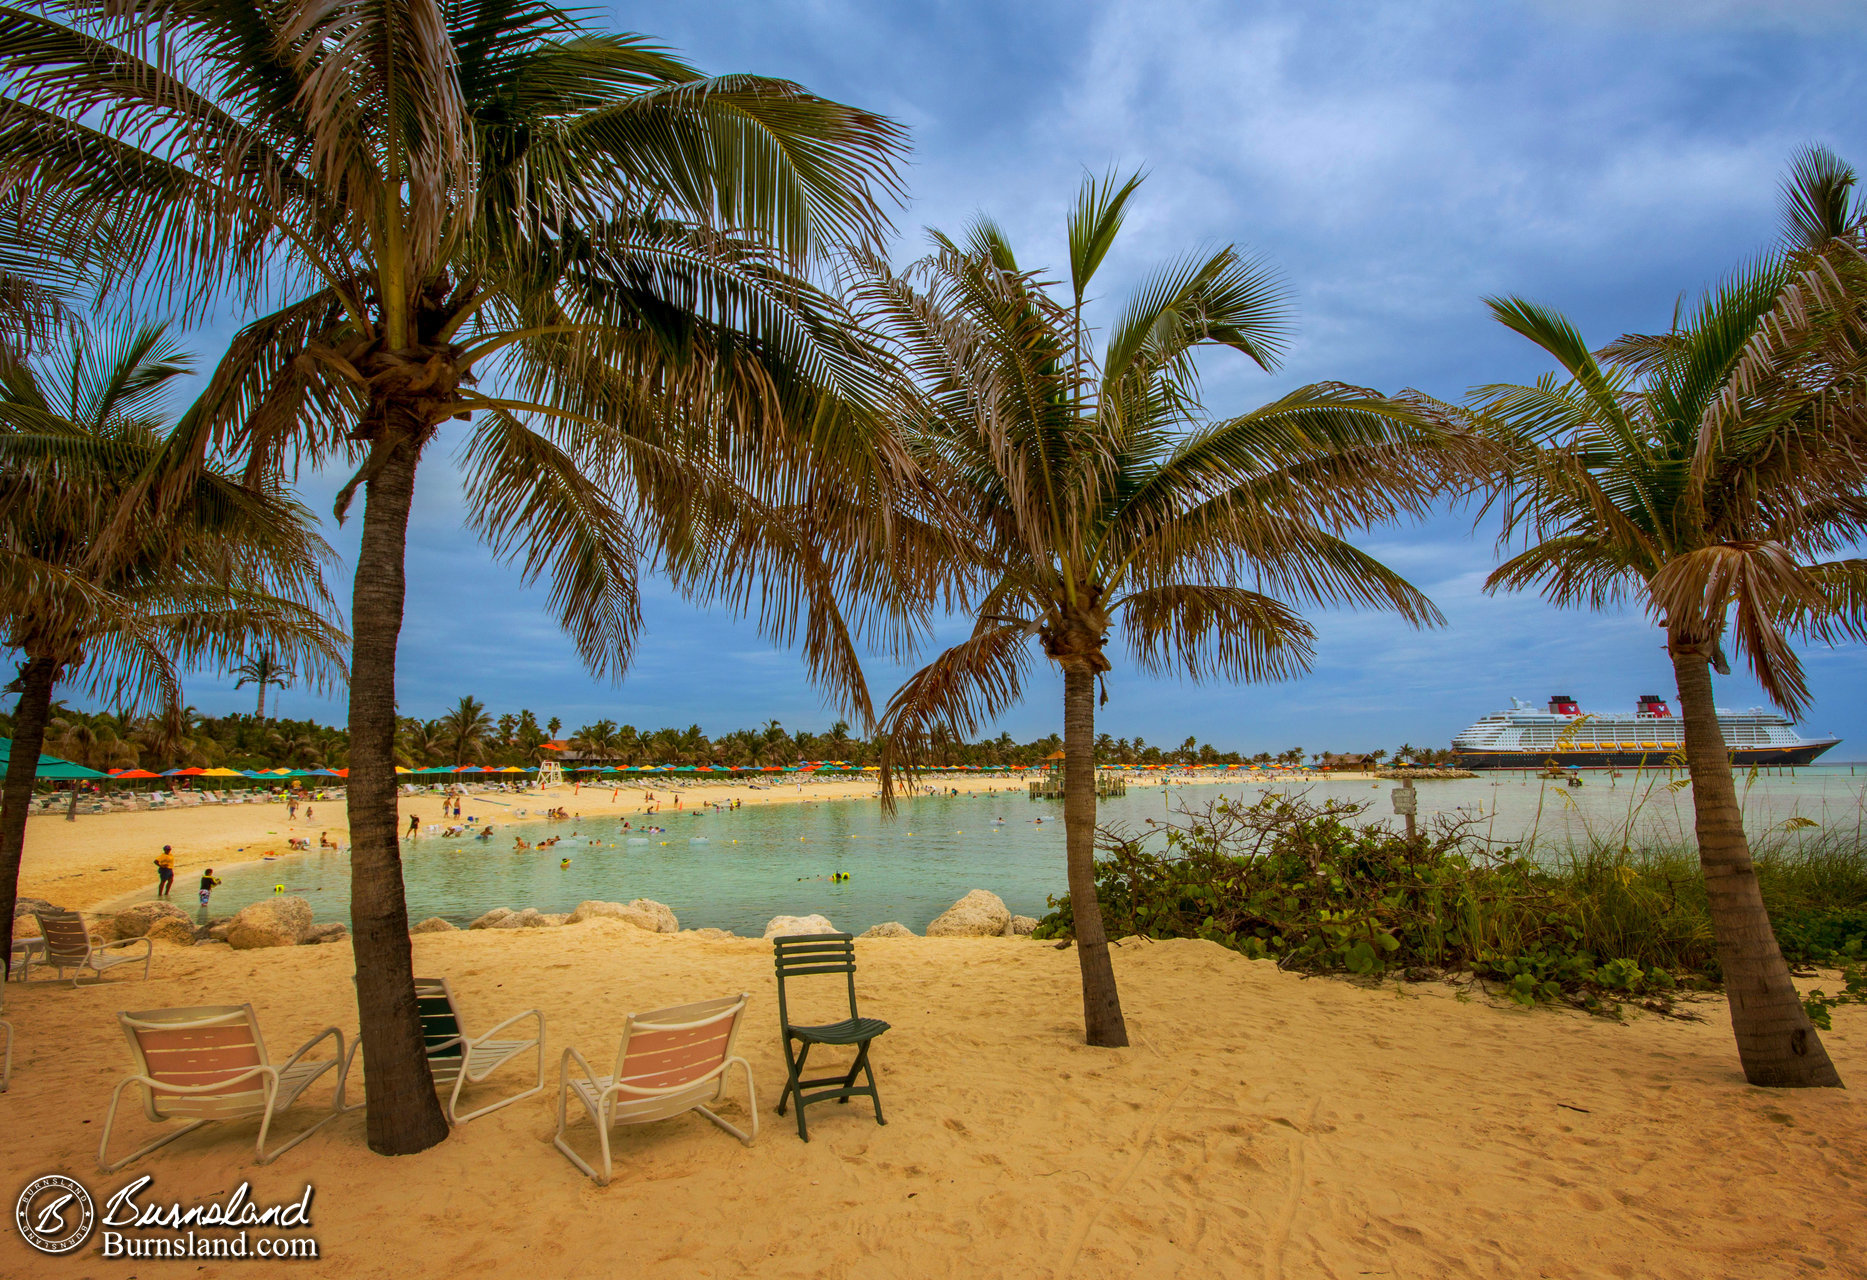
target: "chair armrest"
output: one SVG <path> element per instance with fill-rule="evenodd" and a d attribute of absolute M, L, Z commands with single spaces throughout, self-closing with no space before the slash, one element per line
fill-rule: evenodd
<path fill-rule="evenodd" d="M 545 1020 L 541 1010 L 533 1009 L 515 1015 L 509 1018 L 477 1036 L 467 1040 L 468 1044 L 477 1045 L 487 1042 L 500 1032 L 513 1025 L 528 1018 L 537 1018 L 537 1041 L 542 1043 L 545 1035 Z"/>
<path fill-rule="evenodd" d="M 281 1073 L 296 1064 L 305 1054 L 322 1040 L 328 1037 L 334 1037 L 337 1044 L 337 1052 L 336 1061 L 341 1064 L 346 1061 L 348 1056 L 345 1049 L 345 1039 L 341 1031 L 333 1025 L 317 1033 L 305 1043 L 283 1063 L 277 1068 Z"/>
<path fill-rule="evenodd" d="M 149 954 L 153 954 L 153 944 L 147 936 L 116 940 L 100 944 L 96 944 L 92 947 L 94 952 L 130 947 L 140 942 Z"/>
<path fill-rule="evenodd" d="M 569 1066 L 573 1058 L 591 1085 L 598 1084 L 598 1078 L 583 1055 L 573 1046 L 565 1049 L 560 1061 L 560 1076 L 561 1084 L 568 1076 Z"/>

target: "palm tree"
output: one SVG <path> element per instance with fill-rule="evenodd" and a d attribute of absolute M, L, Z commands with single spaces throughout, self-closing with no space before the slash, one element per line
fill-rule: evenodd
<path fill-rule="evenodd" d="M 1112 667 L 1104 649 L 1118 620 L 1133 660 L 1145 671 L 1256 680 L 1293 676 L 1309 664 L 1311 630 L 1285 598 L 1394 608 L 1414 624 L 1438 617 L 1430 603 L 1397 576 L 1338 537 L 1347 527 L 1420 507 L 1424 434 L 1401 407 L 1343 386 L 1310 386 L 1242 416 L 1210 422 L 1202 410 L 1194 364 L 1201 350 L 1225 346 L 1270 369 L 1285 333 L 1286 304 L 1270 270 L 1228 247 L 1164 267 L 1133 295 L 1098 359 L 1083 315 L 1088 286 L 1115 238 L 1139 179 L 1086 181 L 1068 223 L 1070 296 L 1056 300 L 1038 273 L 1021 269 L 1005 236 L 988 221 L 975 222 L 963 246 L 936 233 L 934 254 L 903 275 L 871 256 L 858 289 L 874 324 L 898 346 L 923 394 L 906 408 L 913 447 L 966 536 L 951 586 L 976 621 L 970 638 L 940 654 L 897 691 L 884 714 L 884 794 L 891 794 L 896 770 L 927 760 L 944 734 L 963 741 L 1021 697 L 1034 639 L 1064 673 L 1065 814 L 1069 884 L 1089 1044 L 1128 1043 L 1094 884 L 1094 684 Z"/>
<path fill-rule="evenodd" d="M 760 624 L 782 641 L 803 621 L 812 674 L 868 711 L 841 602 L 868 582 L 888 487 L 905 461 L 870 407 L 887 387 L 841 308 L 809 278 L 844 245 L 879 241 L 904 135 L 890 120 L 812 96 L 794 84 L 744 75 L 710 79 L 639 37 L 592 32 L 547 0 L 261 0 L 176 6 L 164 0 L 70 0 L 58 21 L 0 8 L 9 96 L 0 95 L 0 186 L 29 206 L 77 207 L 148 258 L 142 279 L 193 305 L 226 290 L 280 304 L 239 331 L 190 418 L 196 452 L 217 441 L 265 475 L 336 460 L 358 465 L 337 499 L 340 515 L 360 489 L 365 505 L 352 597 L 351 763 L 352 909 L 362 1044 L 371 1069 L 368 1142 L 380 1154 L 412 1154 L 445 1136 L 415 1012 L 392 771 L 396 648 L 403 614 L 405 535 L 418 462 L 446 422 L 473 420 L 463 453 L 471 527 L 530 578 L 549 576 L 552 606 L 598 674 L 621 671 L 639 628 L 638 551 L 652 550 L 685 590 L 759 609 Z"/>
<path fill-rule="evenodd" d="M 1500 445 L 1492 497 L 1503 513 L 1503 538 L 1529 544 L 1490 575 L 1490 591 L 1538 587 L 1553 604 L 1600 609 L 1630 598 L 1644 605 L 1663 633 L 1676 677 L 1701 861 L 1735 1036 L 1746 1079 L 1763 1086 L 1837 1086 L 1839 1077 L 1797 995 L 1763 904 L 1713 696 L 1712 671 L 1727 674 L 1726 645 L 1743 654 L 1765 693 L 1794 717 L 1810 700 L 1790 636 L 1867 638 L 1867 560 L 1831 558 L 1859 545 L 1867 526 L 1867 407 L 1860 385 L 1867 368 L 1867 239 L 1850 169 L 1819 148 L 1799 156 L 1783 196 L 1790 223 L 1783 248 L 1742 269 L 1675 316 L 1674 328 L 1661 335 L 1629 335 L 1592 354 L 1573 324 L 1553 311 L 1518 298 L 1490 300 L 1494 317 L 1553 356 L 1568 378 L 1477 388 L 1474 413 Z"/>
<path fill-rule="evenodd" d="M 614 721 L 602 719 L 592 724 L 581 727 L 570 741 L 570 748 L 585 757 L 596 760 L 607 760 L 613 755 L 617 746 L 617 727 Z"/>
<path fill-rule="evenodd" d="M 308 514 L 261 475 L 250 484 L 205 466 L 159 505 L 148 502 L 140 484 L 169 446 L 159 415 L 163 396 L 188 369 L 162 327 L 119 319 L 92 332 L 75 331 L 64 348 L 35 359 L 17 359 L 0 349 L 0 616 L 7 646 L 20 655 L 12 750 L 0 796 L 0 943 L 9 944 L 27 811 L 56 686 L 74 681 L 130 704 L 156 702 L 179 732 L 183 710 L 178 674 L 184 667 L 238 663 L 256 646 L 292 655 L 322 679 L 341 670 L 341 635 L 318 615 L 327 602 L 320 566 L 329 555 Z M 110 728 L 106 740 L 88 728 L 59 737 L 78 757 L 134 764 L 138 750 Z"/>
<path fill-rule="evenodd" d="M 485 748 L 487 735 L 492 729 L 492 722 L 483 704 L 470 696 L 462 697 L 454 709 L 441 718 L 440 724 L 453 765 L 457 768 L 480 758 Z"/>
<path fill-rule="evenodd" d="M 266 688 L 270 684 L 283 690 L 297 674 L 279 663 L 276 655 L 268 649 L 250 660 L 235 667 L 232 672 L 239 677 L 235 685 L 236 690 L 249 683 L 255 683 L 258 688 L 256 718 L 263 724 L 265 717 Z"/>

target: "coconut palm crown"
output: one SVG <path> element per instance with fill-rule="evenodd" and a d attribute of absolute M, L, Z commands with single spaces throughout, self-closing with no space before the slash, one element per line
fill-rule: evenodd
<path fill-rule="evenodd" d="M 1758 1085 L 1835 1085 L 1840 1080 L 1791 983 L 1761 899 L 1712 692 L 1712 671 L 1728 674 L 1727 650 L 1740 654 L 1767 695 L 1793 716 L 1808 707 L 1809 691 L 1792 639 L 1867 639 L 1867 561 L 1848 555 L 1867 531 L 1867 245 L 1850 169 L 1824 150 L 1800 155 L 1784 192 L 1785 243 L 1676 312 L 1673 327 L 1659 335 L 1627 335 L 1592 353 L 1573 323 L 1548 308 L 1515 297 L 1490 300 L 1494 317 L 1553 356 L 1561 371 L 1529 384 L 1475 388 L 1468 412 L 1499 447 L 1489 498 L 1502 515 L 1503 546 L 1525 544 L 1488 578 L 1489 591 L 1536 589 L 1557 606 L 1599 609 L 1630 601 L 1644 608 L 1663 632 L 1679 690 L 1700 851 L 1739 1054 L 1748 1080 Z"/>
<path fill-rule="evenodd" d="M 943 736 L 967 740 L 1021 697 L 1039 651 L 1064 673 L 1068 881 L 1090 1044 L 1127 1043 L 1094 886 L 1094 683 L 1112 668 L 1105 650 L 1118 624 L 1127 654 L 1142 671 L 1239 680 L 1277 680 L 1307 669 L 1313 632 L 1291 602 L 1392 609 L 1414 626 L 1438 621 L 1435 607 L 1403 579 L 1343 539 L 1345 531 L 1420 510 L 1437 483 L 1429 442 L 1438 438 L 1405 408 L 1359 388 L 1308 385 L 1246 414 L 1213 420 L 1201 406 L 1198 356 L 1223 347 L 1271 370 L 1287 336 L 1288 304 L 1272 272 L 1229 246 L 1170 264 L 1145 280 L 1128 301 L 1098 353 L 1084 315 L 1090 284 L 1116 238 L 1140 178 L 1087 180 L 1068 222 L 1070 273 L 1066 295 L 1018 263 L 1002 231 L 982 220 L 960 242 L 935 234 L 933 255 L 902 275 L 871 259 L 857 288 L 873 326 L 892 337 L 920 392 L 905 411 L 912 448 L 966 536 L 950 582 L 957 606 L 974 619 L 972 634 L 913 675 L 892 698 L 883 717 L 885 792 Z"/>

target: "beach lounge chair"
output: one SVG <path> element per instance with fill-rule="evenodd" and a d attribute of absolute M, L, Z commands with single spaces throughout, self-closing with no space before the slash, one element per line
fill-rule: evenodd
<path fill-rule="evenodd" d="M 855 969 L 853 936 L 847 933 L 782 936 L 774 939 L 780 1017 L 788 1079 L 776 1113 L 784 1115 L 787 1103 L 796 1098 L 798 1136 L 808 1143 L 805 1106 L 834 1098 L 845 1104 L 851 1096 L 870 1096 L 878 1125 L 885 1125 L 869 1055 L 871 1041 L 890 1029 L 887 1022 L 859 1016 L 853 976 Z M 786 981 L 821 973 L 846 975 L 849 1018 L 821 1025 L 793 1025 L 788 1014 Z M 801 1078 L 812 1045 L 857 1046 L 856 1057 L 846 1075 L 808 1080 Z M 854 1084 L 859 1074 L 867 1080 L 866 1086 Z"/>
<path fill-rule="evenodd" d="M 335 1026 L 322 1029 L 280 1065 L 270 1063 L 251 1004 L 118 1013 L 137 1070 L 114 1089 L 98 1149 L 98 1166 L 108 1174 L 209 1123 L 257 1117 L 261 1120 L 254 1150 L 259 1164 L 269 1163 L 345 1111 L 345 1083 L 357 1043 L 346 1050 L 344 1036 Z M 132 1084 L 143 1088 L 146 1114 L 151 1121 L 190 1120 L 185 1125 L 113 1162 L 107 1159 L 108 1145 L 121 1096 Z M 330 1112 L 303 1132 L 268 1153 L 264 1147 L 273 1118 L 291 1107 L 325 1071 L 336 1071 Z M 335 1057 L 307 1060 L 309 1051 L 327 1038 L 335 1039 Z"/>
<path fill-rule="evenodd" d="M 750 1147 L 758 1131 L 755 1090 L 749 1063 L 732 1052 L 748 994 L 736 995 L 627 1016 L 613 1076 L 598 1076 L 575 1047 L 567 1048 L 561 1060 L 558 1123 L 554 1144 L 576 1167 L 604 1186 L 613 1174 L 609 1134 L 613 1125 L 652 1123 L 694 1110 Z M 568 1101 L 574 1094 L 598 1129 L 603 1172 L 599 1173 L 567 1144 Z M 726 1069 L 736 1064 L 744 1071 L 751 1134 L 730 1125 L 706 1105 L 723 1095 Z M 585 1078 L 572 1080 L 570 1068 L 574 1060 Z"/>
<path fill-rule="evenodd" d="M 51 912 L 35 912 L 44 943 L 44 953 L 37 963 L 56 969 L 61 981 L 67 968 L 76 970 L 71 980 L 74 989 L 86 970 L 91 971 L 100 979 L 107 969 L 141 960 L 144 964 L 144 976 L 147 980 L 154 946 L 146 936 L 94 944 L 80 913 L 73 911 Z M 135 948 L 140 943 L 143 955 L 108 953 Z"/>
<path fill-rule="evenodd" d="M 541 1010 L 532 1009 L 509 1018 L 476 1037 L 468 1035 L 447 979 L 416 979 L 415 986 L 430 1070 L 437 1087 L 450 1088 L 444 1109 L 450 1122 L 458 1125 L 540 1092 L 544 1086 L 544 1053 L 545 1021 Z M 457 1112 L 463 1086 L 480 1083 L 500 1067 L 529 1050 L 536 1052 L 535 1082 L 530 1088 L 465 1114 Z M 528 1039 L 497 1039 L 501 1032 L 528 1018 L 536 1019 L 537 1035 Z"/>

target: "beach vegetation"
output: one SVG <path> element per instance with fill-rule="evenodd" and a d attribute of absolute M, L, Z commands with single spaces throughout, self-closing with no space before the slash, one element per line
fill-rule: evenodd
<path fill-rule="evenodd" d="M 1068 275 L 1060 284 L 1020 262 L 1004 231 L 983 217 L 956 240 L 935 231 L 930 256 L 899 272 L 880 256 L 864 256 L 852 287 L 865 316 L 916 379 L 902 430 L 964 539 L 942 569 L 954 607 L 972 620 L 971 634 L 906 679 L 881 718 L 883 795 L 950 741 L 964 741 L 1021 699 L 1037 654 L 1062 670 L 1068 884 L 1074 901 L 1092 904 L 1073 921 L 1088 1043 L 1121 1046 L 1128 1040 L 1094 892 L 1096 694 L 1113 665 L 1106 651 L 1118 625 L 1128 657 L 1143 672 L 1250 681 L 1288 678 L 1308 669 L 1313 633 L 1296 604 L 1389 609 L 1410 625 L 1436 624 L 1436 608 L 1404 579 L 1345 540 L 1345 532 L 1423 511 L 1440 482 L 1433 431 L 1402 406 L 1363 389 L 1331 384 L 1308 385 L 1242 415 L 1214 416 L 1202 403 L 1199 362 L 1226 352 L 1271 371 L 1289 337 L 1289 296 L 1271 267 L 1230 245 L 1194 253 L 1147 276 L 1119 312 L 1100 351 L 1088 311 L 1094 277 L 1118 237 L 1141 178 L 1087 179 L 1067 219 Z M 1192 739 L 1179 752 L 1199 756 Z"/>
<path fill-rule="evenodd" d="M 1810 701 L 1794 640 L 1867 640 L 1867 561 L 1853 556 L 1867 530 L 1867 405 L 1861 391 L 1867 348 L 1867 208 L 1854 197 L 1855 172 L 1822 148 L 1800 154 L 1783 191 L 1785 226 L 1781 244 L 1676 311 L 1672 328 L 1658 334 L 1626 334 L 1594 352 L 1567 318 L 1529 299 L 1495 297 L 1489 304 L 1497 321 L 1543 350 L 1562 370 L 1530 384 L 1477 387 L 1461 416 L 1496 443 L 1486 507 L 1501 514 L 1501 546 L 1515 551 L 1487 580 L 1487 591 L 1538 590 L 1555 605 L 1606 610 L 1630 600 L 1646 610 L 1662 634 L 1674 669 L 1704 877 L 1740 1059 L 1749 1082 L 1767 1086 L 1837 1086 L 1842 1082 L 1797 994 L 1770 923 L 1715 705 L 1712 675 L 1729 673 L 1728 653 L 1741 656 L 1765 694 L 1794 718 Z"/>
<path fill-rule="evenodd" d="M 340 520 L 360 494 L 363 510 L 350 609 L 349 808 L 361 1042 L 369 1065 L 368 1144 L 384 1155 L 420 1151 L 445 1137 L 416 1015 L 395 810 L 396 654 L 404 607 L 404 550 L 417 468 L 447 426 L 458 421 L 467 521 L 494 553 L 546 584 L 552 609 L 596 674 L 624 670 L 640 627 L 637 566 L 650 557 L 699 602 L 749 611 L 781 643 L 802 632 L 813 677 L 868 715 L 856 654 L 872 618 L 840 609 L 872 587 L 878 627 L 908 605 L 868 571 L 879 519 L 907 465 L 879 411 L 890 381 L 818 274 L 845 247 L 880 243 L 906 139 L 895 123 L 774 79 L 709 77 L 644 38 L 596 30 L 552 3 L 263 0 L 235 5 L 76 0 L 45 15 L 6 9 L 0 187 L 67 258 L 90 262 L 99 243 L 131 247 L 117 289 L 155 293 L 190 315 L 233 298 L 249 314 L 185 418 L 151 501 L 168 502 L 217 449 L 244 458 L 249 476 L 270 478 L 328 465 L 355 469 L 334 503 Z"/>
<path fill-rule="evenodd" d="M 1102 830 L 1095 888 L 1105 927 L 1113 937 L 1197 937 L 1296 971 L 1363 976 L 1464 976 L 1519 1004 L 1563 1002 L 1607 1014 L 1631 999 L 1667 1013 L 1678 989 L 1715 990 L 1723 975 L 1710 904 L 1692 849 L 1593 843 L 1556 853 L 1488 842 L 1478 819 L 1445 817 L 1411 839 L 1367 818 L 1367 804 L 1270 793 L 1250 802 L 1222 799 L 1136 831 Z M 1856 832 L 1841 832 L 1764 849 L 1755 861 L 1789 964 L 1839 971 L 1836 992 L 1813 991 L 1804 1006 L 1823 1023 L 1836 1003 L 1867 1001 L 1867 850 Z M 1038 938 L 1073 937 L 1075 913 L 1066 894 L 1036 928 Z"/>
<path fill-rule="evenodd" d="M 174 442 L 176 429 L 164 414 L 165 399 L 190 367 L 164 327 L 123 316 L 93 327 L 77 327 L 28 354 L 0 348 L 0 625 L 20 664 L 10 728 L 12 745 L 0 799 L 0 935 L 8 957 L 25 828 L 40 755 L 50 741 L 96 768 L 135 763 L 142 746 L 176 747 L 186 735 L 179 673 L 194 666 L 231 665 L 265 652 L 283 655 L 321 684 L 341 676 L 343 633 L 330 623 L 322 570 L 332 557 L 311 516 L 267 473 L 236 474 L 205 462 L 158 503 L 144 484 Z M 54 697 L 61 685 L 154 713 L 107 723 L 53 717 Z"/>

